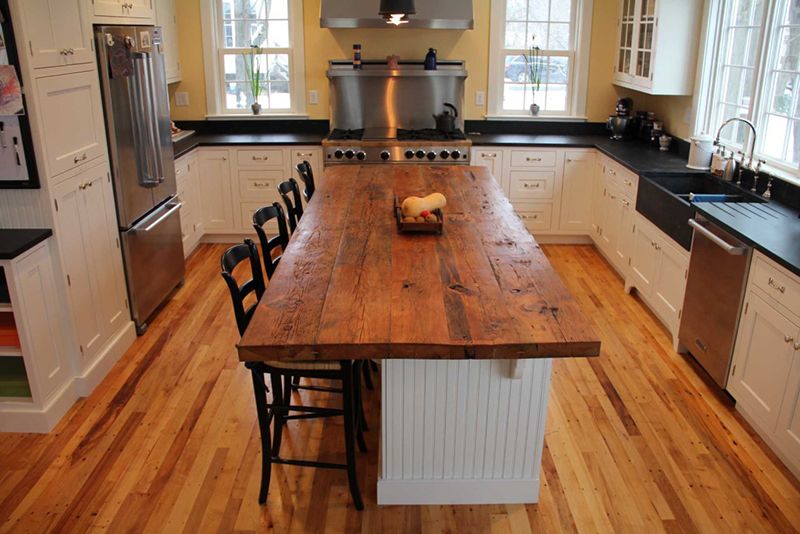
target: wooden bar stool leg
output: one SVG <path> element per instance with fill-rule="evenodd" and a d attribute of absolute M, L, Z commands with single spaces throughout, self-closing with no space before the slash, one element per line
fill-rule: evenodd
<path fill-rule="evenodd" d="M 271 457 L 279 457 L 279 452 L 282 434 L 282 429 L 285 419 L 285 415 L 279 407 L 284 406 L 284 398 L 287 393 L 283 389 L 281 382 L 281 376 L 275 373 L 270 373 L 273 392 L 273 408 L 274 440 L 272 446 Z"/>
<path fill-rule="evenodd" d="M 370 368 L 368 365 L 359 365 L 363 373 L 364 378 L 364 382 L 368 390 L 374 390 L 374 386 L 371 375 Z"/>
<path fill-rule="evenodd" d="M 355 422 L 355 433 L 358 446 L 361 452 L 366 452 L 367 448 L 363 434 L 363 424 L 364 426 L 362 403 L 362 398 L 360 378 L 362 362 L 355 362 L 353 365 L 353 394 L 354 398 L 353 415 Z"/>
<path fill-rule="evenodd" d="M 259 504 L 265 504 L 270 483 L 271 469 L 270 420 L 270 415 L 268 412 L 266 394 L 267 389 L 264 379 L 264 370 L 259 366 L 254 366 L 251 370 L 261 440 L 262 466 L 261 481 L 258 500 Z"/>
<path fill-rule="evenodd" d="M 355 508 L 362 511 L 364 507 L 359 488 L 356 469 L 355 443 L 354 428 L 355 425 L 353 389 L 353 366 L 351 361 L 346 360 L 341 362 L 342 369 L 343 393 L 343 401 L 345 440 L 346 459 L 349 488 L 354 502 Z"/>

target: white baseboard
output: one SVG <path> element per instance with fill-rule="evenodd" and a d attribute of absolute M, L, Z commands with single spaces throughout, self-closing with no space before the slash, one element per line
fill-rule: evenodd
<path fill-rule="evenodd" d="M 445 505 L 538 503 L 540 482 L 538 477 L 534 479 L 462 479 L 440 480 L 391 480 L 379 479 L 377 487 L 377 504 L 382 505 Z"/>
<path fill-rule="evenodd" d="M 51 431 L 79 397 L 74 386 L 74 382 L 70 380 L 56 393 L 44 407 L 36 407 L 34 403 L 16 402 L 0 402 L 0 432 L 47 433 Z"/>
<path fill-rule="evenodd" d="M 75 388 L 78 394 L 83 397 L 88 396 L 103 379 L 136 339 L 135 325 L 132 321 L 128 321 L 106 344 L 92 363 L 84 368 L 82 375 L 74 377 Z"/>

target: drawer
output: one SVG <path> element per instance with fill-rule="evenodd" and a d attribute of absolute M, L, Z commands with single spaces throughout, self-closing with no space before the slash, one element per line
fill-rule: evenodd
<path fill-rule="evenodd" d="M 236 156 L 238 165 L 242 167 L 278 167 L 282 168 L 284 164 L 283 157 L 283 150 L 279 149 L 241 149 L 236 151 L 238 156 Z"/>
<path fill-rule="evenodd" d="M 555 171 L 510 171 L 509 175 L 510 179 L 510 198 L 512 201 L 523 199 L 552 199 L 555 180 Z"/>
<path fill-rule="evenodd" d="M 175 170 L 176 182 L 179 184 L 183 183 L 186 179 L 189 173 L 189 169 L 190 161 L 188 158 L 184 159 L 182 158 L 175 161 Z"/>
<path fill-rule="evenodd" d="M 613 183 L 618 186 L 619 192 L 624 196 L 635 199 L 638 185 L 638 176 L 620 165 L 613 163 L 611 164 L 606 164 L 606 172 Z"/>
<path fill-rule="evenodd" d="M 550 230 L 552 222 L 552 203 L 514 203 L 514 209 L 522 220 L 528 230 L 533 233 L 537 232 Z"/>
<path fill-rule="evenodd" d="M 794 275 L 757 253 L 755 257 L 754 267 L 751 274 L 753 286 L 758 287 L 773 299 L 794 314 L 800 317 L 800 280 Z"/>
<path fill-rule="evenodd" d="M 552 150 L 511 150 L 511 167 L 555 167 L 556 163 L 556 151 Z"/>
<path fill-rule="evenodd" d="M 238 177 L 241 198 L 244 200 L 263 200 L 271 202 L 278 201 L 280 197 L 276 187 L 285 179 L 283 170 L 276 170 L 266 169 L 264 170 L 239 170 Z"/>

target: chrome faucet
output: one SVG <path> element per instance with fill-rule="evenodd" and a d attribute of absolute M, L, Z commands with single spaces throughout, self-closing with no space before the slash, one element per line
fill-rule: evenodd
<path fill-rule="evenodd" d="M 736 121 L 744 123 L 749 126 L 752 131 L 752 137 L 747 166 L 748 169 L 753 170 L 753 166 L 754 150 L 756 142 L 756 129 L 753 123 L 749 120 L 738 117 L 735 117 L 725 120 L 718 130 L 713 144 L 717 147 L 720 143 L 720 135 L 724 127 L 732 122 Z M 741 163 L 744 166 L 744 154 Z"/>

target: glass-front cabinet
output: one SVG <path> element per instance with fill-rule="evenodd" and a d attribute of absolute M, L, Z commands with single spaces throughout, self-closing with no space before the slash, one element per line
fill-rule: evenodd
<path fill-rule="evenodd" d="M 614 84 L 651 94 L 678 95 L 692 93 L 696 64 L 700 22 L 702 11 L 702 0 L 620 0 L 617 41 L 618 45 L 614 68 Z"/>

